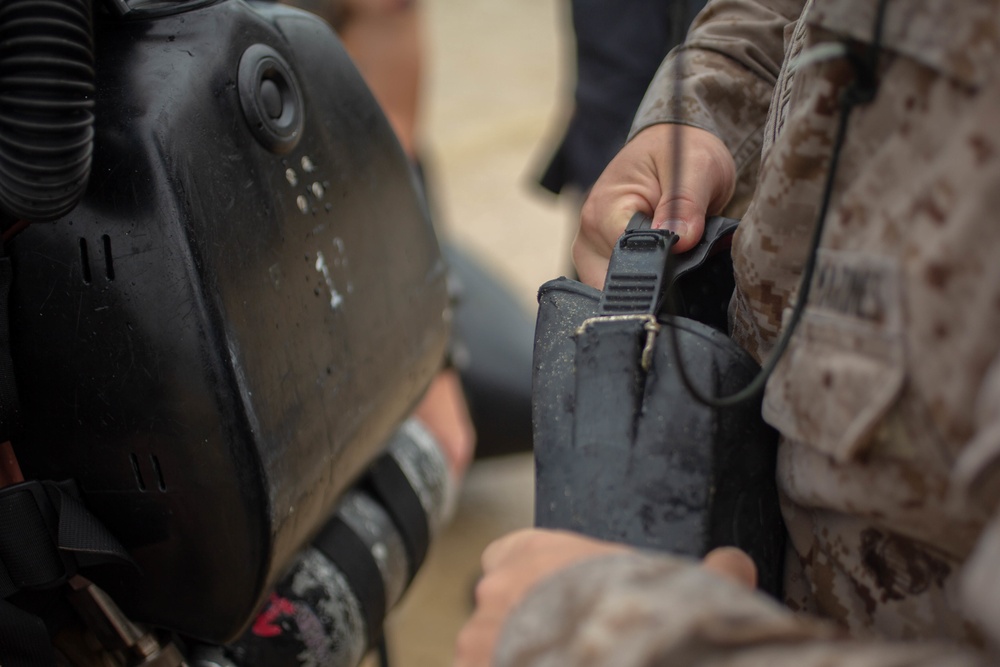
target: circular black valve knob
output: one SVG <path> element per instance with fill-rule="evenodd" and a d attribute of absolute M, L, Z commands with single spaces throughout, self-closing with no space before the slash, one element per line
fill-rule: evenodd
<path fill-rule="evenodd" d="M 244 115 L 255 138 L 266 148 L 275 153 L 282 154 L 290 152 L 301 138 L 304 119 L 303 114 L 304 104 L 300 89 L 289 65 L 275 49 L 262 44 L 256 44 L 249 47 L 241 57 L 238 73 L 238 90 Z"/>

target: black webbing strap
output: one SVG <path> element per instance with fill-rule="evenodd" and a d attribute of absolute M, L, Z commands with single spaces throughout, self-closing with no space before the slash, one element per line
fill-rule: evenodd
<path fill-rule="evenodd" d="M 0 489 L 0 597 L 8 597 L 17 591 L 49 589 L 62 584 L 75 573 L 77 567 L 109 562 L 135 564 L 122 545 L 83 506 L 71 493 L 72 485 L 67 483 L 29 481 Z"/>
<path fill-rule="evenodd" d="M 52 482 L 43 482 L 55 507 L 58 517 L 57 541 L 60 551 L 71 553 L 78 566 L 83 567 L 106 563 L 128 564 L 138 570 L 139 566 L 120 543 L 97 518 L 90 513 L 72 491 L 72 483 L 56 484 Z"/>
<path fill-rule="evenodd" d="M 116 539 L 83 506 L 72 493 L 72 483 L 62 483 L 29 481 L 0 489 L 0 598 L 8 598 L 16 593 L 48 590 L 61 585 L 76 572 L 77 567 L 101 563 L 135 563 Z M 48 632 L 42 620 L 0 599 L 0 664 L 4 667 L 22 665 L 52 665 L 54 660 Z"/>
<path fill-rule="evenodd" d="M 386 592 L 382 574 L 369 546 L 346 524 L 338 517 L 334 516 L 323 528 L 313 541 L 313 546 L 323 553 L 343 574 L 357 598 L 366 622 L 368 647 L 374 647 L 382 635 L 384 622 L 387 611 Z"/>
<path fill-rule="evenodd" d="M 402 539 L 408 560 L 408 583 L 412 580 L 425 558 L 430 544 L 430 530 L 428 517 L 417 493 L 394 457 L 389 454 L 382 454 L 368 471 L 367 480 L 372 491 L 390 516 Z"/>
<path fill-rule="evenodd" d="M 59 553 L 57 539 L 51 528 L 57 524 L 56 513 L 40 483 L 29 482 L 6 487 L 0 491 L 0 596 L 7 597 L 21 590 L 42 590 L 61 584 L 71 575 L 72 561 L 66 559 Z"/>

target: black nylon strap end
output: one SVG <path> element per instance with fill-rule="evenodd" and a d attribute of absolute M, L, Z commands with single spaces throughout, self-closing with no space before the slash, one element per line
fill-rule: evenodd
<path fill-rule="evenodd" d="M 368 647 L 375 646 L 383 634 L 383 625 L 386 615 L 386 591 L 381 572 L 370 549 L 354 531 L 338 517 L 334 517 L 325 526 L 313 541 L 313 546 L 321 552 L 343 573 L 359 603 L 366 622 Z"/>
<path fill-rule="evenodd" d="M 413 579 L 425 559 L 430 544 L 430 532 L 428 518 L 419 497 L 397 462 L 390 454 L 384 454 L 370 468 L 367 479 L 369 486 L 393 521 L 403 541 L 409 564 L 409 582 Z"/>
<path fill-rule="evenodd" d="M 9 486 L 0 490 L 0 557 L 10 581 L 17 590 L 39 590 L 61 585 L 75 570 L 73 561 L 60 553 L 57 541 L 57 510 L 51 503 L 42 483 L 32 481 Z"/>

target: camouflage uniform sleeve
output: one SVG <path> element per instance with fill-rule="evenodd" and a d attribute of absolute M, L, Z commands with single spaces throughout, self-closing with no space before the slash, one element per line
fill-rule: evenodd
<path fill-rule="evenodd" d="M 784 55 L 785 34 L 799 17 L 806 0 L 711 0 L 693 23 L 684 45 L 672 51 L 658 70 L 636 115 L 630 137 L 646 127 L 658 123 L 673 122 L 695 126 L 711 132 L 723 140 L 736 160 L 738 171 L 759 161 L 763 131 L 772 95 Z M 676 80 L 678 73 L 682 81 L 678 87 Z"/>
<path fill-rule="evenodd" d="M 665 557 L 626 554 L 603 557 L 581 563 L 543 582 L 533 590 L 504 626 L 494 661 L 495 667 L 648 667 L 674 665 L 698 667 L 983 667 L 989 663 L 972 651 L 946 643 L 897 643 L 848 639 L 834 626 L 806 616 L 796 615 L 773 600 L 706 573 L 691 563 Z"/>
<path fill-rule="evenodd" d="M 961 578 L 961 601 L 970 618 L 978 624 L 994 645 L 1000 647 L 1000 577 L 997 572 L 1000 561 L 1000 357 L 995 357 L 990 365 L 981 385 L 974 404 L 975 434 L 956 463 L 954 476 L 957 488 L 961 489 L 960 504 L 970 503 L 985 514 L 994 517 L 983 531 L 976 548 L 964 566 Z"/>

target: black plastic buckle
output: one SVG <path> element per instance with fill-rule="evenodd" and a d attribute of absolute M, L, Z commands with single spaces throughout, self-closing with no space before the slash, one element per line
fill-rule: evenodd
<path fill-rule="evenodd" d="M 719 252 L 727 251 L 740 220 L 715 216 L 707 217 L 701 241 L 694 247 L 682 254 L 671 256 L 670 250 L 679 237 L 669 230 L 655 230 L 651 228 L 652 220 L 643 213 L 635 213 L 613 251 L 598 315 L 658 314 L 666 291 L 682 277 L 700 267 Z"/>
<path fill-rule="evenodd" d="M 643 213 L 635 213 L 613 250 L 598 311 L 599 315 L 656 314 L 667 270 L 667 262 L 671 248 L 679 237 L 668 229 L 651 229 L 651 220 Z"/>

